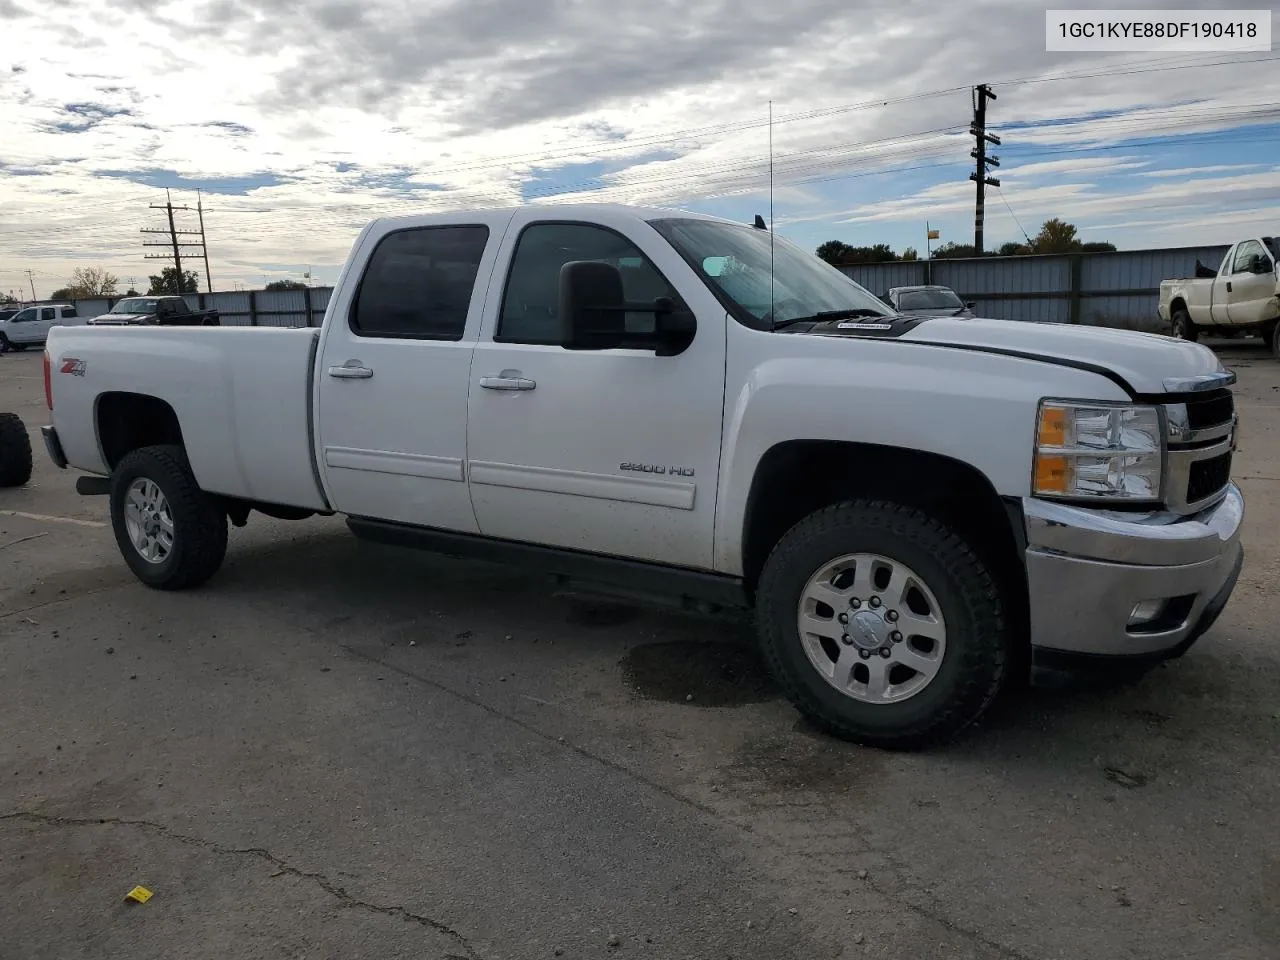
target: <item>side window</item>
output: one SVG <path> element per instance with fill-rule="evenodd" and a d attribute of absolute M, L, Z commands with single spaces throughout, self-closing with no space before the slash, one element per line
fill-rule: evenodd
<path fill-rule="evenodd" d="M 541 344 L 559 344 L 558 291 L 560 270 L 564 263 L 575 261 L 602 261 L 617 267 L 621 272 L 625 299 L 630 303 L 650 302 L 659 297 L 668 297 L 680 305 L 680 299 L 673 287 L 633 243 L 621 235 L 605 228 L 587 224 L 545 223 L 528 226 L 522 233 L 517 244 L 508 276 L 495 341 Z M 631 333 L 652 333 L 655 327 L 655 315 L 650 312 L 629 312 L 625 318 L 625 329 Z"/>
<path fill-rule="evenodd" d="M 63 318 L 74 318 L 78 317 L 76 307 L 70 307 L 64 308 L 62 314 Z"/>
<path fill-rule="evenodd" d="M 350 316 L 351 329 L 360 336 L 458 340 L 462 337 L 480 263 L 489 237 L 489 228 L 480 224 L 405 229 L 387 235 L 378 243 L 365 270 Z"/>
<path fill-rule="evenodd" d="M 40 316 L 41 321 L 51 321 L 55 319 L 56 311 L 54 308 L 42 308 Z"/>
<path fill-rule="evenodd" d="M 1261 244 L 1256 241 L 1248 241 L 1239 245 L 1236 252 L 1233 268 L 1233 274 L 1247 273 L 1251 272 L 1253 257 L 1264 254 Z"/>

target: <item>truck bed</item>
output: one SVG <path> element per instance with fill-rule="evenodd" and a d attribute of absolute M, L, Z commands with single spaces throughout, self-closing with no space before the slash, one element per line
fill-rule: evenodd
<path fill-rule="evenodd" d="M 99 435 L 98 412 L 105 395 L 132 394 L 164 400 L 176 414 L 193 472 L 203 490 L 259 502 L 318 509 L 327 508 L 313 459 L 312 426 L 312 373 L 320 330 L 305 328 L 165 327 L 55 327 L 48 340 L 54 423 L 70 466 L 92 473 L 110 473 Z M 83 361 L 82 369 L 68 361 Z"/>

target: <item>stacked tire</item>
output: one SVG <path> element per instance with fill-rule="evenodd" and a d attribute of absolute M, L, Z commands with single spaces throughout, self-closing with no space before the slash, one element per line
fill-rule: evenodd
<path fill-rule="evenodd" d="M 24 485 L 31 479 L 33 465 L 32 454 L 29 436 L 21 419 L 15 413 L 0 413 L 0 487 L 15 487 Z"/>

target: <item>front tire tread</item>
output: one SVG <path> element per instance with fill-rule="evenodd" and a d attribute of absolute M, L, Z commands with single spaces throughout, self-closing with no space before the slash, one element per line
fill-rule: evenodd
<path fill-rule="evenodd" d="M 953 739 L 986 711 L 1001 689 L 1009 659 L 1005 608 L 995 578 L 970 546 L 940 520 L 917 508 L 885 500 L 852 500 L 829 506 L 806 517 L 781 538 L 766 562 L 759 581 L 757 610 L 763 656 L 790 702 L 817 726 L 840 738 L 868 745 L 898 749 L 913 749 Z M 995 639 L 952 646 L 960 655 L 959 678 L 945 706 L 922 719 L 895 728 L 869 727 L 834 709 L 807 690 L 783 656 L 783 645 L 800 643 L 795 630 L 795 598 L 778 584 L 797 564 L 808 565 L 801 555 L 814 538 L 845 530 L 855 537 L 867 528 L 911 541 L 930 551 L 952 576 L 953 585 L 978 635 Z"/>

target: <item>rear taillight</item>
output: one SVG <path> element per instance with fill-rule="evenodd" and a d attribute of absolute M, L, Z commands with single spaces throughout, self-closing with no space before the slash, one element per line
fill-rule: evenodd
<path fill-rule="evenodd" d="M 51 412 L 53 408 L 53 401 L 51 383 L 51 359 L 49 351 L 46 349 L 43 356 L 43 373 L 44 385 L 47 407 Z"/>

